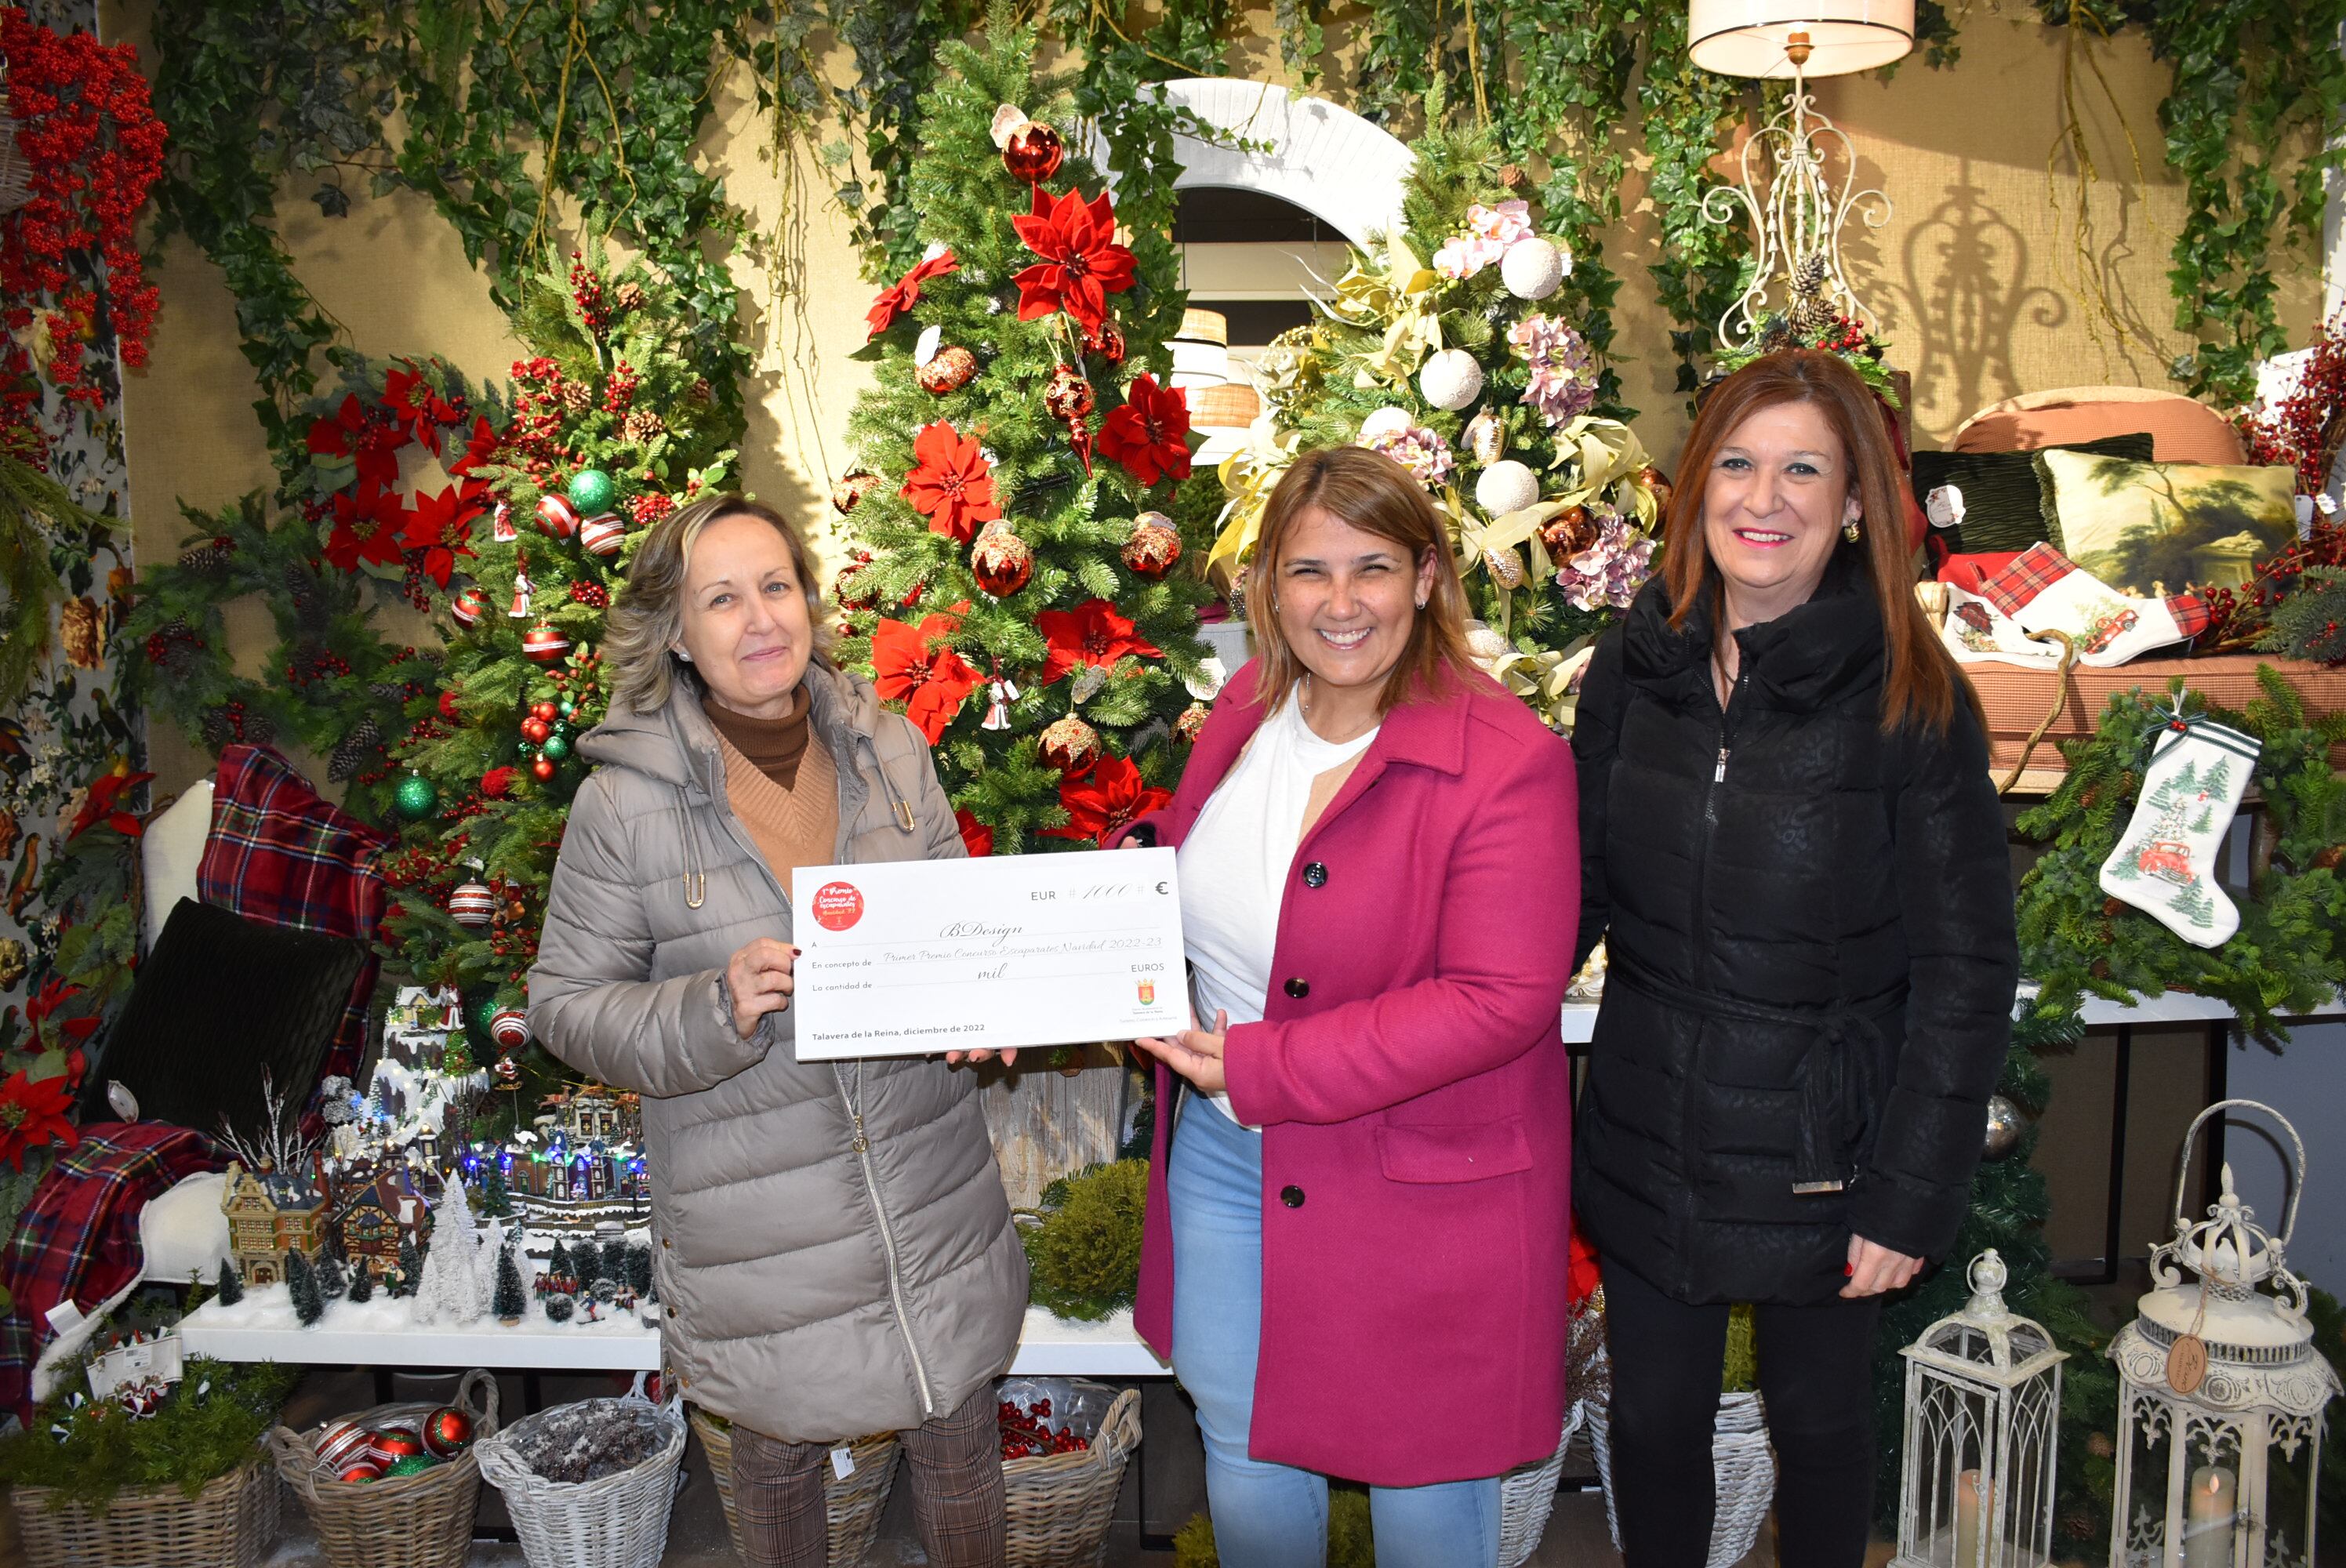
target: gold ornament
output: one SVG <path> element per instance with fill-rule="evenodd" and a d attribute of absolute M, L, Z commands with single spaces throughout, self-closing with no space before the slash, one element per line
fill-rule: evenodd
<path fill-rule="evenodd" d="M 1100 758 L 1100 742 L 1096 731 L 1085 721 L 1071 715 L 1055 721 L 1043 731 L 1038 746 L 1044 761 L 1072 777 L 1092 767 Z"/>

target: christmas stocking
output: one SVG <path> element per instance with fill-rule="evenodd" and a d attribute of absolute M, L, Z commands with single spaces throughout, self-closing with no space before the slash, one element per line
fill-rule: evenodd
<path fill-rule="evenodd" d="M 2230 824 L 2260 749 L 2257 738 L 2199 718 L 2176 718 L 2159 732 L 2132 820 L 2098 876 L 2104 892 L 2148 912 L 2188 942 L 2206 948 L 2219 946 L 2237 931 L 2239 915 L 2213 877 L 2214 855 Z"/>
<path fill-rule="evenodd" d="M 2014 620 L 2023 631 L 2059 630 L 2075 639 L 2079 663 L 2094 667 L 2121 664 L 2152 648 L 2187 641 L 2206 626 L 2208 615 L 2205 602 L 2193 595 L 2174 595 L 2162 599 L 2132 597 L 2108 586 L 2078 567 L 2050 545 L 2039 543 L 1984 582 L 1982 594 L 1996 610 Z"/>

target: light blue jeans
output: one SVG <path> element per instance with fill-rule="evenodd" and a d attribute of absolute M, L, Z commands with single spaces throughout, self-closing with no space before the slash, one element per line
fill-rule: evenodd
<path fill-rule="evenodd" d="M 1174 1370 L 1197 1404 L 1206 1454 L 1209 1502 L 1218 1555 L 1224 1568 L 1311 1568 L 1325 1562 L 1329 1481 L 1320 1473 L 1252 1459 L 1248 1453 L 1260 1342 L 1261 1291 L 1261 1135 L 1244 1129 L 1201 1095 L 1190 1095 L 1181 1110 L 1168 1175 L 1175 1259 Z M 1497 1561 L 1502 1483 L 1495 1478 L 1407 1488 L 1372 1488 L 1369 1495 L 1379 1568 L 1488 1568 Z"/>

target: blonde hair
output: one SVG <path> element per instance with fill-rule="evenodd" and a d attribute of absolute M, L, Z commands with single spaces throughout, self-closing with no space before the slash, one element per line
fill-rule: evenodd
<path fill-rule="evenodd" d="M 653 713 L 667 706 L 680 661 L 672 650 L 682 636 L 684 586 L 692 550 L 707 525 L 724 518 L 743 514 L 767 523 L 784 541 L 808 601 L 814 662 L 829 664 L 831 636 L 825 624 L 811 551 L 796 524 L 776 510 L 732 492 L 701 497 L 657 522 L 638 546 L 628 565 L 627 580 L 608 611 L 602 649 L 615 703 L 638 713 Z"/>
<path fill-rule="evenodd" d="M 1396 461 L 1366 447 L 1341 446 L 1305 452 L 1293 462 L 1267 501 L 1245 589 L 1247 614 L 1260 650 L 1259 699 L 1266 709 L 1276 709 L 1307 671 L 1280 626 L 1275 608 L 1277 575 L 1290 537 L 1304 512 L 1321 508 L 1352 527 L 1403 546 L 1413 571 L 1430 554 L 1435 569 L 1429 600 L 1414 617 L 1408 643 L 1379 697 L 1381 713 L 1413 697 L 1440 692 L 1451 678 L 1476 669 L 1465 638 L 1466 598 L 1444 529 L 1422 484 Z"/>

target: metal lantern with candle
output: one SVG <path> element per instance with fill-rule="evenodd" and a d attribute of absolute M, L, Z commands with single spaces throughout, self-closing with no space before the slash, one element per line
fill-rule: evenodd
<path fill-rule="evenodd" d="M 1899 1550 L 1890 1568 L 2035 1568 L 2050 1561 L 2055 1512 L 2055 1468 L 2064 1351 L 2055 1349 L 2045 1328 L 2007 1309 L 2001 1294 L 2008 1274 L 1996 1250 L 1987 1249 L 1973 1261 L 1968 1275 L 1973 1293 L 1961 1310 L 1934 1323 L 1901 1352 L 1907 1361 Z"/>
<path fill-rule="evenodd" d="M 2306 1173 L 2304 1147 L 2293 1126 L 2278 1112 L 2255 1101 L 2227 1099 L 2203 1109 L 2187 1134 L 2175 1205 L 2173 1238 L 2150 1253 L 2153 1289 L 2139 1298 L 2137 1319 L 2122 1329 L 2109 1348 L 2121 1379 L 2110 1568 L 2291 1568 L 2315 1561 L 2316 1493 L 2327 1402 L 2341 1390 L 2335 1369 L 2312 1349 L 2305 1284 L 2284 1265 Z M 2280 1234 L 2269 1234 L 2238 1196 L 2229 1165 L 2221 1166 L 2221 1195 L 2198 1224 L 2185 1218 L 2192 1142 L 2208 1119 L 2231 1110 L 2261 1112 L 2282 1130 L 2292 1156 Z"/>

